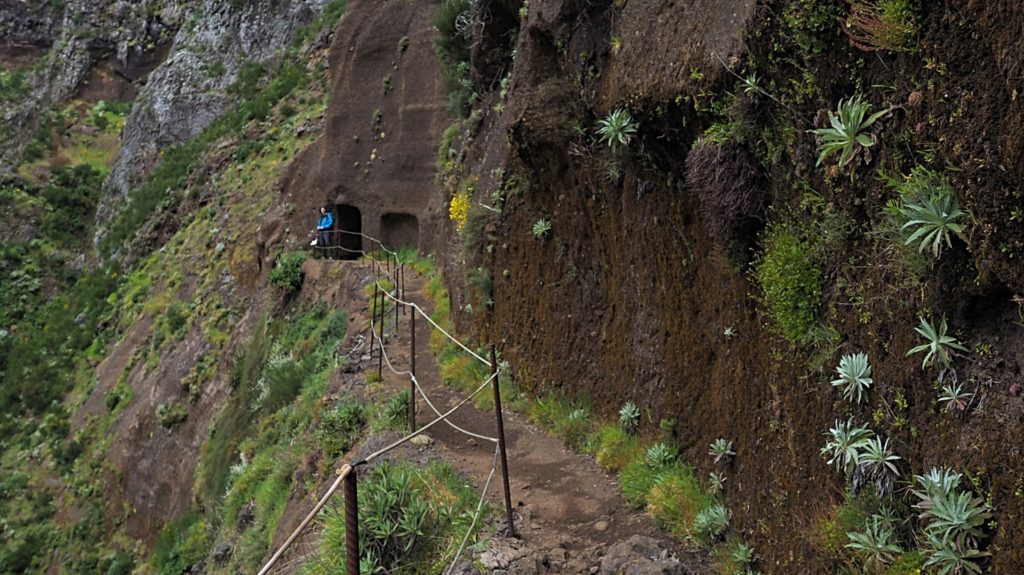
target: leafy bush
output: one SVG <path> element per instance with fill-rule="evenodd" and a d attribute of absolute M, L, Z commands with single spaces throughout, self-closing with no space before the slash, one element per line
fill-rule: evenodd
<path fill-rule="evenodd" d="M 605 143 L 615 151 L 620 146 L 628 146 L 637 132 L 638 127 L 637 124 L 627 110 L 621 109 L 617 109 L 607 114 L 609 115 L 597 122 L 597 132 L 601 141 Z"/>
<path fill-rule="evenodd" d="M 443 0 L 435 18 L 435 25 L 439 32 L 436 40 L 438 56 L 442 63 L 445 86 L 449 93 L 449 108 L 452 112 L 464 117 L 468 114 L 472 102 L 476 99 L 476 95 L 470 72 L 470 30 L 459 25 L 460 17 L 465 18 L 464 14 L 469 13 L 472 7 L 470 0 Z"/>
<path fill-rule="evenodd" d="M 366 410 L 363 404 L 357 401 L 346 401 L 335 406 L 322 414 L 316 433 L 317 439 L 325 456 L 332 459 L 348 451 L 359 437 L 359 433 L 366 421 Z"/>
<path fill-rule="evenodd" d="M 846 100 L 840 100 L 836 113 L 829 111 L 830 127 L 810 130 L 819 140 L 819 157 L 816 165 L 820 166 L 826 158 L 836 153 L 840 153 L 838 166 L 842 168 L 850 164 L 860 150 L 870 147 L 876 143 L 874 135 L 865 133 L 879 118 L 888 113 L 889 109 L 879 111 L 865 119 L 864 116 L 871 106 L 858 94 Z"/>
<path fill-rule="evenodd" d="M 296 250 L 286 253 L 279 257 L 274 268 L 270 272 L 268 278 L 270 284 L 275 287 L 283 290 L 286 292 L 294 292 L 300 290 L 304 275 L 302 271 L 302 266 L 307 257 L 305 252 Z"/>
<path fill-rule="evenodd" d="M 962 475 L 947 469 L 934 468 L 926 474 L 913 478 L 919 489 L 912 491 L 919 501 L 913 506 L 920 511 L 920 519 L 924 525 L 926 567 L 932 567 L 942 574 L 967 572 L 981 574 L 981 569 L 976 561 L 988 555 L 977 548 L 986 536 L 983 528 L 991 516 L 991 509 L 982 498 L 973 496 L 970 492 L 958 490 Z"/>
<path fill-rule="evenodd" d="M 169 403 L 162 403 L 156 408 L 156 413 L 159 423 L 166 428 L 171 428 L 184 421 L 188 415 L 188 407 L 178 402 L 171 402 Z"/>
<path fill-rule="evenodd" d="M 471 517 L 465 510 L 475 508 L 476 494 L 449 464 L 432 463 L 424 469 L 405 463 L 395 464 L 384 462 L 359 478 L 359 507 L 360 573 L 412 573 L 415 565 L 427 566 L 423 572 L 441 572 L 470 525 Z M 339 507 L 327 507 L 319 562 L 310 566 L 312 574 L 344 572 L 345 558 L 345 530 L 344 513 Z"/>
<path fill-rule="evenodd" d="M 907 356 L 921 352 L 927 352 L 922 363 L 922 369 L 931 366 L 936 366 L 943 370 L 947 369 L 951 362 L 952 350 L 968 351 L 957 339 L 946 335 L 948 327 L 944 316 L 941 320 L 937 329 L 922 316 L 920 320 L 920 326 L 914 329 L 926 340 L 926 343 L 916 346 L 907 352 Z"/>
<path fill-rule="evenodd" d="M 789 341 L 796 344 L 809 343 L 818 327 L 819 308 L 821 303 L 821 272 L 815 260 L 811 244 L 801 236 L 793 224 L 781 221 L 772 221 L 766 231 L 763 242 L 763 252 L 755 263 L 755 275 L 762 289 L 765 303 L 781 334 Z"/>
<path fill-rule="evenodd" d="M 410 402 L 410 395 L 409 390 L 403 390 L 391 398 L 381 411 L 379 419 L 375 426 L 381 428 L 406 429 L 408 413 Z"/>
<path fill-rule="evenodd" d="M 872 369 L 865 353 L 860 352 L 855 354 L 848 354 L 843 356 L 836 370 L 840 377 L 830 383 L 835 387 L 844 387 L 843 395 L 846 400 L 860 404 L 866 391 L 873 383 L 871 376 Z"/>
<path fill-rule="evenodd" d="M 694 530 L 696 517 L 701 511 L 709 508 L 715 504 L 714 498 L 705 491 L 689 466 L 677 463 L 661 471 L 658 476 L 648 495 L 648 511 L 659 525 L 667 529 L 674 535 L 682 539 L 695 535 Z"/>

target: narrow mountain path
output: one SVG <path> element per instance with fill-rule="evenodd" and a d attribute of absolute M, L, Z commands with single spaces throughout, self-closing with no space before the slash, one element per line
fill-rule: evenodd
<path fill-rule="evenodd" d="M 657 529 L 649 517 L 627 505 L 614 479 L 590 457 L 570 451 L 559 441 L 532 424 L 522 415 L 506 409 L 504 419 L 510 475 L 511 494 L 519 540 L 499 539 L 493 542 L 490 554 L 483 557 L 482 562 L 491 568 L 506 569 L 505 573 L 597 573 L 605 550 L 613 544 L 638 534 L 663 540 L 665 549 L 682 561 L 681 570 L 664 572 L 709 573 L 705 557 L 687 553 L 668 541 L 667 535 Z M 482 486 L 491 469 L 494 457 L 494 444 L 471 438 L 442 423 L 429 431 L 430 447 Z M 416 324 L 416 354 L 417 378 L 437 409 L 443 412 L 455 405 L 465 395 L 453 391 L 442 383 L 438 367 L 429 348 L 432 326 L 420 317 Z M 410 368 L 410 317 L 399 315 L 397 334 L 393 315 L 386 321 L 387 355 L 396 370 L 403 371 Z M 496 436 L 495 413 L 481 411 L 470 402 L 451 418 L 456 425 L 485 436 Z M 434 305 L 425 292 L 423 278 L 408 271 L 406 298 L 431 314 Z M 505 516 L 500 471 L 491 483 L 488 498 Z M 384 365 L 384 382 L 395 391 L 409 387 L 409 376 L 394 374 Z M 436 415 L 420 397 L 416 408 L 418 425 L 431 420 Z"/>

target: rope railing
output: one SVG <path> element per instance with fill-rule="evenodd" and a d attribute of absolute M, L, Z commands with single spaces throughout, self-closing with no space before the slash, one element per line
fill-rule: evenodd
<path fill-rule="evenodd" d="M 404 263 L 400 262 L 399 254 L 389 249 L 379 240 L 363 233 L 343 230 L 329 230 L 326 234 L 342 234 L 357 235 L 378 245 L 387 258 L 387 266 L 381 266 L 379 259 L 375 259 L 378 277 L 374 279 L 375 291 L 371 312 L 370 329 L 370 357 L 372 358 L 374 343 L 379 343 L 378 374 L 381 375 L 381 362 L 386 362 L 390 371 L 395 375 L 409 377 L 411 385 L 409 420 L 410 433 L 360 460 L 340 467 L 338 476 L 325 493 L 260 570 L 257 575 L 267 575 L 270 571 L 321 511 L 340 486 L 344 484 L 347 563 L 347 572 L 351 575 L 358 575 L 358 531 L 356 497 L 356 468 L 367 464 L 419 436 L 443 421 L 453 429 L 470 437 L 495 443 L 494 463 L 485 482 L 470 525 L 446 573 L 450 574 L 458 562 L 481 515 L 486 495 L 501 457 L 509 534 L 515 535 L 512 519 L 498 377 L 499 372 L 492 344 L 490 361 L 482 357 L 439 325 L 419 305 L 405 298 Z M 415 373 L 415 320 L 417 315 L 425 318 L 431 327 L 478 361 L 491 368 L 491 374 L 473 391 L 442 414 L 421 385 Z M 411 310 L 412 335 L 411 370 L 398 371 L 387 354 L 384 335 L 386 299 L 393 301 L 397 328 L 399 308 Z M 495 397 L 498 437 L 491 437 L 469 431 L 449 420 L 451 416 L 488 386 L 492 387 Z M 417 429 L 415 423 L 415 403 L 419 394 L 437 417 Z M 337 249 L 373 258 L 364 250 L 353 250 L 340 245 L 324 246 L 315 245 L 311 247 L 324 250 Z M 390 281 L 392 290 L 386 289 L 382 283 L 381 274 Z M 392 276 L 391 261 L 393 257 L 396 272 Z M 379 293 L 380 305 L 376 304 Z"/>

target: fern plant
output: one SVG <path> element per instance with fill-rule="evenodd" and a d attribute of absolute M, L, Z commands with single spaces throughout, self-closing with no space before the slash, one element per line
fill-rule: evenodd
<path fill-rule="evenodd" d="M 871 366 L 865 353 L 860 352 L 855 354 L 848 354 L 843 356 L 836 370 L 840 377 L 830 383 L 835 387 L 843 387 L 843 394 L 845 399 L 858 404 L 862 402 L 866 391 L 873 383 Z"/>
<path fill-rule="evenodd" d="M 891 524 L 883 517 L 879 515 L 873 515 L 865 525 L 865 530 L 861 532 L 846 532 L 849 542 L 844 547 L 851 549 L 861 556 L 864 562 L 865 572 L 878 571 L 883 567 L 891 562 L 895 556 L 900 554 L 904 551 L 895 541 L 894 530 Z"/>
<path fill-rule="evenodd" d="M 864 118 L 871 105 L 858 94 L 846 100 L 840 100 L 836 113 L 829 111 L 830 127 L 810 130 L 819 140 L 819 157 L 816 165 L 819 166 L 830 156 L 839 152 L 839 168 L 845 167 L 855 158 L 860 149 L 870 147 L 876 143 L 875 137 L 866 132 L 879 118 L 888 113 L 888 108 Z"/>
<path fill-rule="evenodd" d="M 853 473 L 859 463 L 861 450 L 874 435 L 873 431 L 865 427 L 855 427 L 851 418 L 845 422 L 837 421 L 827 434 L 830 438 L 820 452 L 822 456 L 828 458 L 827 463 L 831 465 L 835 465 L 837 470 L 848 476 Z"/>
<path fill-rule="evenodd" d="M 920 317 L 920 326 L 915 329 L 927 342 L 915 347 L 907 352 L 907 356 L 921 352 L 927 352 L 922 363 L 922 369 L 931 366 L 937 366 L 942 370 L 947 369 L 951 362 L 951 350 L 969 351 L 956 339 L 947 335 L 947 324 L 944 316 L 938 325 L 938 329 L 923 317 Z"/>
<path fill-rule="evenodd" d="M 710 444 L 709 455 L 713 457 L 714 463 L 722 463 L 727 464 L 735 454 L 733 450 L 733 442 L 723 438 L 719 438 Z"/>
<path fill-rule="evenodd" d="M 608 114 L 604 119 L 597 121 L 597 131 L 601 141 L 605 143 L 615 151 L 620 146 L 628 146 L 634 136 L 637 132 L 638 125 L 633 119 L 629 112 L 623 109 L 618 109 Z"/>
<path fill-rule="evenodd" d="M 964 237 L 963 229 L 960 223 L 964 216 L 955 197 L 948 191 L 940 190 L 930 196 L 914 200 L 905 198 L 900 210 L 901 216 L 906 220 L 901 229 L 913 231 L 904 242 L 908 245 L 919 242 L 919 252 L 930 249 L 935 258 L 940 258 L 943 243 L 952 248 L 951 235 L 955 234 L 960 237 Z"/>

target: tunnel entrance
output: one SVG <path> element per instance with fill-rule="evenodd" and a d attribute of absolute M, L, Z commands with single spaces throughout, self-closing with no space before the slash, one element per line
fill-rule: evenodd
<path fill-rule="evenodd" d="M 402 247 L 408 247 L 414 249 L 418 249 L 418 221 L 415 215 L 401 213 L 387 213 L 382 216 L 381 227 L 382 240 L 387 247 L 395 249 Z"/>
<path fill-rule="evenodd" d="M 335 227 L 334 242 L 336 256 L 340 259 L 358 259 L 362 254 L 362 237 L 358 234 L 362 234 L 361 215 L 360 210 L 354 206 L 345 204 L 337 204 L 334 211 L 335 215 Z"/>

